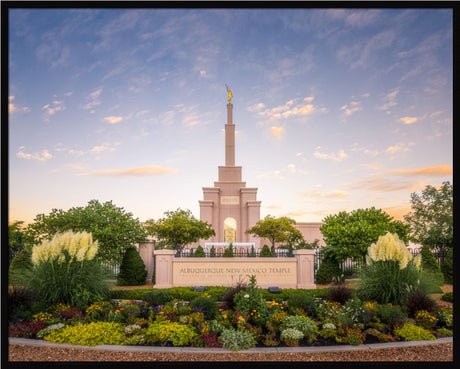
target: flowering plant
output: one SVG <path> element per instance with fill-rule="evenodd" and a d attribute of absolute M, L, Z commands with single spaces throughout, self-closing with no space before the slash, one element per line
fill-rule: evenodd
<path fill-rule="evenodd" d="M 428 311 L 424 310 L 419 310 L 415 315 L 415 319 L 417 324 L 424 328 L 429 330 L 433 328 L 435 328 L 434 327 L 438 321 L 438 320 L 435 316 L 431 315 Z"/>

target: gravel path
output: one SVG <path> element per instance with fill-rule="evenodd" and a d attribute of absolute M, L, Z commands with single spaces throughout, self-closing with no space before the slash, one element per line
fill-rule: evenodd
<path fill-rule="evenodd" d="M 40 347 L 18 344 L 9 344 L 9 361 L 116 361 L 153 361 L 176 362 L 211 361 L 308 361 L 312 362 L 329 361 L 406 361 L 410 362 L 425 361 L 453 361 L 453 343 L 439 343 L 431 345 L 409 346 L 375 349 L 370 350 L 365 348 L 357 350 L 328 352 L 303 352 L 253 353 L 245 352 L 229 353 L 225 352 L 211 353 L 165 352 L 119 352 L 91 349 L 82 349 L 51 347 Z"/>

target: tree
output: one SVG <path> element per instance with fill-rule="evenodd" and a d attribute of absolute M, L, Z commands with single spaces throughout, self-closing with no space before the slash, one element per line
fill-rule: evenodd
<path fill-rule="evenodd" d="M 297 223 L 292 219 L 287 217 L 283 217 L 277 218 L 267 215 L 263 220 L 259 220 L 252 228 L 246 230 L 246 234 L 250 234 L 255 235 L 262 238 L 267 238 L 271 243 L 271 247 L 275 247 L 275 243 L 284 242 L 290 240 L 302 240 L 303 238 L 300 231 L 293 226 Z"/>
<path fill-rule="evenodd" d="M 207 222 L 200 221 L 193 216 L 190 210 L 183 210 L 179 208 L 175 211 L 169 211 L 165 212 L 165 216 L 156 222 L 152 219 L 147 220 L 146 223 L 145 228 L 148 234 L 157 238 L 161 245 L 166 246 L 170 246 L 175 250 L 179 252 L 188 244 L 196 242 L 201 239 L 207 239 L 210 237 L 215 235 L 215 232 Z"/>
<path fill-rule="evenodd" d="M 132 246 L 127 249 L 124 254 L 122 262 L 120 266 L 120 272 L 117 277 L 117 281 L 118 285 L 131 286 L 140 285 L 144 285 L 146 281 L 147 271 L 145 268 L 145 265 L 136 247 Z"/>
<path fill-rule="evenodd" d="M 71 230 L 75 232 L 79 232 L 84 231 L 92 233 L 93 238 L 98 241 L 99 245 L 98 253 L 95 259 L 102 263 L 113 264 L 120 264 L 126 249 L 136 244 L 147 240 L 147 235 L 137 218 L 135 219 L 131 213 L 125 211 L 123 208 L 115 206 L 111 201 L 102 204 L 97 200 L 92 200 L 84 207 L 74 207 L 66 211 L 59 209 L 53 209 L 49 215 L 41 214 L 37 215 L 33 223 L 28 226 L 25 232 L 29 239 L 36 245 L 46 239 L 51 239 L 56 233 Z"/>
<path fill-rule="evenodd" d="M 411 229 L 410 238 L 412 241 L 423 245 L 427 245 L 434 251 L 443 251 L 447 250 L 453 246 L 453 185 L 448 182 L 443 182 L 439 188 L 429 185 L 427 185 L 420 195 L 416 193 L 411 193 L 411 206 L 412 212 L 404 217 L 405 221 L 409 224 Z"/>
<path fill-rule="evenodd" d="M 25 249 L 24 233 L 22 229 L 24 221 L 16 221 L 8 226 L 8 260 L 10 264 L 14 258 L 21 250 Z"/>
<path fill-rule="evenodd" d="M 358 209 L 348 213 L 344 211 L 337 214 L 328 216 L 323 220 L 324 224 L 320 228 L 325 242 L 328 247 L 335 255 L 338 262 L 344 261 L 348 258 L 358 261 L 362 260 L 365 256 L 370 245 L 378 240 L 379 236 L 383 236 L 387 232 L 396 233 L 407 245 L 408 237 L 409 227 L 400 221 L 395 220 L 382 210 L 373 207 L 366 209 Z"/>

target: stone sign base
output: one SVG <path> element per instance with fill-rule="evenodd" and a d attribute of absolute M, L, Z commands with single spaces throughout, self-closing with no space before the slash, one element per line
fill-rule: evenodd
<path fill-rule="evenodd" d="M 315 289 L 314 276 L 314 250 L 294 250 L 294 257 L 284 257 L 280 258 L 270 257 L 262 257 L 250 258 L 246 257 L 218 258 L 197 258 L 193 257 L 181 258 L 174 257 L 175 251 L 171 250 L 155 250 L 154 254 L 156 258 L 155 269 L 156 276 L 154 288 L 167 288 L 179 286 L 221 286 L 230 287 L 234 286 L 239 282 L 249 282 L 250 275 L 255 275 L 258 287 L 265 288 L 275 286 L 282 288 L 292 288 Z"/>

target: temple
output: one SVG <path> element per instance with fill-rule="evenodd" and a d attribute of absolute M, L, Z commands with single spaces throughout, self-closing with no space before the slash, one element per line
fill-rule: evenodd
<path fill-rule="evenodd" d="M 203 200 L 199 200 L 200 210 L 200 220 L 207 222 L 212 225 L 216 235 L 205 241 L 205 247 L 211 245 L 221 245 L 231 243 L 235 246 L 253 246 L 258 250 L 260 247 L 260 239 L 251 235 L 247 235 L 245 231 L 255 225 L 260 219 L 260 211 L 261 201 L 257 201 L 257 188 L 253 187 L 246 187 L 246 182 L 242 181 L 242 166 L 235 166 L 235 125 L 233 122 L 233 106 L 231 102 L 231 91 L 227 88 L 229 97 L 227 107 L 227 122 L 225 125 L 225 166 L 218 166 L 218 181 L 214 182 L 214 187 L 203 187 Z"/>

